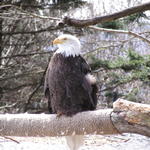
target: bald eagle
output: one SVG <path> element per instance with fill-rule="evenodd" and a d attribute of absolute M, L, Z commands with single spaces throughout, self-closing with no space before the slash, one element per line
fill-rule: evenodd
<path fill-rule="evenodd" d="M 58 48 L 52 57 L 50 62 L 46 73 L 45 80 L 44 88 L 45 96 L 48 100 L 48 108 L 50 113 L 55 113 L 59 116 L 63 115 L 67 116 L 71 116 L 74 115 L 79 112 L 85 111 L 92 110 L 96 109 L 97 101 L 97 95 L 96 97 L 97 89 L 96 81 L 95 76 L 91 75 L 91 70 L 89 66 L 84 59 L 80 54 L 81 50 L 81 46 L 80 41 L 74 36 L 65 34 L 60 36 L 53 41 L 53 44 L 57 44 Z M 75 136 L 67 137 L 67 142 L 71 150 L 77 150 L 81 143 L 82 143 L 83 137 L 84 136 L 79 136 Z"/>

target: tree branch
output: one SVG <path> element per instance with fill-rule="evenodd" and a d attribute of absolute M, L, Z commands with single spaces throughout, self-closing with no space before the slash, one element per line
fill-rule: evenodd
<path fill-rule="evenodd" d="M 24 13 L 24 15 L 35 17 L 41 19 L 47 19 L 52 20 L 59 21 L 62 19 L 60 18 L 55 17 L 51 17 L 49 16 L 50 17 L 44 16 L 43 16 L 33 13 L 28 12 L 22 9 L 22 8 L 15 5 L 7 5 L 7 7 L 13 7 L 20 11 L 20 12 Z"/>
<path fill-rule="evenodd" d="M 53 52 L 49 51 L 46 51 L 48 52 L 36 52 L 25 54 L 20 54 L 9 56 L 0 57 L 0 61 L 2 59 L 14 58 L 19 57 L 28 57 L 31 56 L 36 55 L 40 54 L 38 55 L 45 54 L 51 54 Z"/>
<path fill-rule="evenodd" d="M 140 134 L 150 137 L 150 105 L 135 103 L 120 99 L 115 102 L 113 110 L 111 109 L 91 111 L 82 112 L 77 114 L 72 117 L 66 117 L 64 116 L 58 117 L 54 114 L 50 115 L 46 114 L 10 114 L 0 115 L 0 136 L 63 136 L 75 134 L 81 135 L 82 134 L 110 134 L 127 133 L 127 132 Z"/>
<path fill-rule="evenodd" d="M 2 36 L 11 35 L 24 34 L 33 34 L 45 32 L 58 30 L 64 27 L 62 26 L 58 26 L 60 25 L 56 26 L 50 26 L 44 29 L 37 30 L 35 31 L 23 31 L 9 32 L 0 32 L 0 34 L 4 35 Z"/>
<path fill-rule="evenodd" d="M 16 106 L 17 102 L 15 103 L 14 103 L 10 105 L 6 104 L 5 106 L 1 106 L 0 109 L 1 110 L 2 109 L 6 109 L 4 108 L 8 109 L 6 108 L 11 108 L 15 106 Z"/>
<path fill-rule="evenodd" d="M 113 126 L 110 120 L 110 115 L 112 111 L 113 110 L 100 110 L 96 111 L 91 111 L 79 113 L 76 115 L 72 117 L 67 117 L 63 116 L 61 117 L 57 117 L 54 113 L 53 115 L 43 114 L 37 114 L 39 115 L 31 114 L 15 114 L 17 115 L 10 114 L 0 115 L 0 125 L 1 129 L 0 132 L 0 136 L 56 136 L 71 135 L 75 132 L 77 134 L 88 134 L 93 133 L 93 134 L 97 132 L 97 134 L 113 134 L 118 133 L 114 127 Z"/>
<path fill-rule="evenodd" d="M 149 40 L 146 38 L 142 36 L 137 33 L 135 33 L 131 31 L 118 30 L 108 29 L 97 27 L 93 26 L 89 26 L 90 29 L 93 29 L 101 31 L 114 33 L 125 34 L 131 35 L 144 41 L 150 44 L 150 40 Z"/>
<path fill-rule="evenodd" d="M 109 15 L 99 16 L 101 17 L 96 17 L 91 19 L 81 20 L 70 18 L 68 17 L 64 18 L 63 22 L 68 25 L 78 27 L 83 27 L 91 25 L 95 25 L 96 24 L 110 21 L 118 19 L 132 14 L 145 11 L 148 10 L 150 10 L 150 2 L 140 5 L 125 9 L 126 10 L 119 11 L 115 13 Z"/>
<path fill-rule="evenodd" d="M 40 70 L 35 72 L 30 71 L 19 73 L 18 74 L 6 77 L 2 78 L 4 77 L 0 77 L 0 81 L 3 81 L 15 78 L 17 78 L 30 75 L 42 73 L 44 72 L 44 70 Z"/>
<path fill-rule="evenodd" d="M 48 64 L 45 69 L 41 78 L 40 81 L 32 92 L 29 96 L 27 101 L 25 105 L 24 112 L 26 112 L 28 108 L 28 106 L 31 102 L 31 100 L 34 95 L 38 90 L 41 86 L 44 81 L 45 75 L 49 64 Z"/>

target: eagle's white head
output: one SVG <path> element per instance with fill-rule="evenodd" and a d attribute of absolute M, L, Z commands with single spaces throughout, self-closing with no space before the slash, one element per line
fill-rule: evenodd
<path fill-rule="evenodd" d="M 81 46 L 80 42 L 77 37 L 70 35 L 66 34 L 62 34 L 64 35 L 61 35 L 53 41 L 54 46 L 56 43 L 58 46 L 58 50 L 54 53 L 59 53 L 66 57 L 72 56 L 74 57 L 80 55 Z"/>

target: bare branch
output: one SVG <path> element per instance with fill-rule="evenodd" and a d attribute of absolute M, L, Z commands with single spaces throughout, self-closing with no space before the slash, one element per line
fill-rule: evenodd
<path fill-rule="evenodd" d="M 10 58 L 23 57 L 27 57 L 35 55 L 36 55 L 40 54 L 38 55 L 43 54 L 48 54 L 52 52 L 35 52 L 35 53 L 21 54 L 14 55 L 10 56 L 0 57 L 0 59 L 6 59 Z"/>
<path fill-rule="evenodd" d="M 20 9 L 22 8 L 15 5 L 10 4 L 8 5 L 4 5 L 0 6 L 0 8 L 12 7 L 16 9 L 21 12 L 22 12 L 22 15 L 30 16 L 31 18 L 31 16 L 34 17 L 41 19 L 46 19 L 59 21 L 62 19 L 60 18 L 47 16 L 49 17 L 46 16 L 43 16 L 33 13 L 28 12 L 22 9 Z M 10 18 L 12 19 L 11 16 Z M 1 17 L 3 17 L 2 15 Z"/>
<path fill-rule="evenodd" d="M 142 36 L 138 34 L 131 31 L 117 30 L 102 28 L 94 26 L 89 26 L 90 29 L 93 29 L 101 31 L 115 33 L 124 34 L 128 34 L 140 39 L 148 43 L 149 44 L 150 44 L 150 40 L 149 40 L 146 38 L 145 38 Z"/>
<path fill-rule="evenodd" d="M 58 30 L 64 27 L 62 26 L 58 26 L 60 25 L 56 26 L 50 26 L 44 29 L 42 29 L 34 31 L 24 31 L 10 32 L 2 32 L 0 33 L 4 36 L 6 35 L 10 35 L 23 34 L 34 34 L 43 32 L 54 31 Z"/>
<path fill-rule="evenodd" d="M 3 109 L 7 108 L 11 108 L 15 106 L 16 106 L 17 102 L 15 103 L 14 103 L 10 105 L 6 104 L 8 105 L 2 106 L 1 105 L 0 110 Z"/>
<path fill-rule="evenodd" d="M 30 13 L 22 9 L 21 8 L 14 5 L 11 6 L 14 7 L 20 11 L 24 13 L 24 15 L 26 15 L 38 18 L 43 19 L 47 19 L 60 21 L 61 19 L 60 18 L 52 17 L 48 16 L 50 17 L 38 15 L 34 13 Z"/>
<path fill-rule="evenodd" d="M 10 137 L 4 136 L 5 139 L 8 139 L 18 144 L 20 144 L 20 142 Z"/>
<path fill-rule="evenodd" d="M 23 77 L 24 76 L 36 74 L 43 73 L 44 71 L 45 70 L 41 70 L 34 72 L 35 71 L 30 71 L 19 73 L 18 74 L 6 77 L 2 78 L 4 77 L 0 77 L 0 81 L 3 81 L 15 78 Z"/>
<path fill-rule="evenodd" d="M 63 22 L 68 25 L 78 27 L 83 27 L 91 25 L 95 25 L 96 24 L 110 21 L 118 19 L 132 14 L 145 11 L 148 10 L 150 10 L 150 2 L 140 5 L 125 9 L 126 10 L 119 11 L 115 13 L 109 15 L 99 16 L 101 17 L 96 17 L 91 19 L 81 20 L 70 18 L 68 17 L 64 18 Z"/>
<path fill-rule="evenodd" d="M 28 108 L 27 108 L 30 103 L 31 100 L 34 95 L 38 90 L 41 86 L 44 81 L 45 75 L 49 64 L 48 64 L 44 71 L 39 83 L 32 92 L 29 96 L 29 97 L 26 103 L 24 110 L 24 112 L 26 112 Z"/>
<path fill-rule="evenodd" d="M 14 91 L 19 90 L 22 88 L 27 87 L 35 86 L 35 83 L 24 83 L 26 84 L 22 84 L 18 86 L 12 87 L 3 87 L 3 91 L 6 92 Z M 13 79 L 12 77 L 11 79 Z"/>

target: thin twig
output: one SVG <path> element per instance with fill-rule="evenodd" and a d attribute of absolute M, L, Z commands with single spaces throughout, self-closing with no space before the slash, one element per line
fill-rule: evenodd
<path fill-rule="evenodd" d="M 134 81 L 138 80 L 138 78 L 132 77 L 132 78 L 127 80 L 127 81 L 120 82 L 115 85 L 111 87 L 107 87 L 99 91 L 100 92 L 105 92 L 105 91 L 114 89 L 123 84 L 126 84 L 131 82 Z"/>
<path fill-rule="evenodd" d="M 149 40 L 142 36 L 138 34 L 131 31 L 117 30 L 102 28 L 94 26 L 89 26 L 90 29 L 93 29 L 101 31 L 114 33 L 125 34 L 131 35 L 144 41 L 148 43 L 149 44 L 150 44 L 150 40 Z"/>
<path fill-rule="evenodd" d="M 2 106 L 1 105 L 0 110 L 3 109 L 7 108 L 11 108 L 15 106 L 16 106 L 17 102 L 15 103 L 14 103 L 10 105 L 6 104 L 8 105 Z"/>
<path fill-rule="evenodd" d="M 34 31 L 23 31 L 9 32 L 0 32 L 1 34 L 5 36 L 6 35 L 12 35 L 23 34 L 21 35 L 26 34 L 32 34 L 44 32 L 55 31 L 60 29 L 64 27 L 62 26 L 56 25 L 58 26 L 50 26 L 46 28 Z"/>
<path fill-rule="evenodd" d="M 10 137 L 4 136 L 5 139 L 8 139 L 18 144 L 20 144 L 20 142 Z"/>
<path fill-rule="evenodd" d="M 0 59 L 5 59 L 19 57 L 27 57 L 35 55 L 36 55 L 40 54 L 38 55 L 43 54 L 48 54 L 52 52 L 49 51 L 47 52 L 38 52 L 25 54 L 20 54 L 9 56 L 0 57 Z"/>
<path fill-rule="evenodd" d="M 39 83 L 32 92 L 29 96 L 29 97 L 25 106 L 24 111 L 25 113 L 27 110 L 27 108 L 30 103 L 31 100 L 34 95 L 38 90 L 41 86 L 44 80 L 47 69 L 49 64 L 48 64 L 44 71 L 40 81 Z"/>
<path fill-rule="evenodd" d="M 90 51 L 83 53 L 84 57 L 85 56 L 96 51 L 97 53 L 98 50 L 102 50 L 110 48 L 115 47 L 121 46 L 121 44 L 117 44 L 115 45 L 111 45 L 107 46 L 99 47 Z"/>
<path fill-rule="evenodd" d="M 26 15 L 38 18 L 43 19 L 47 19 L 59 21 L 62 19 L 60 18 L 54 17 L 48 16 L 50 17 L 45 16 L 37 15 L 39 14 L 30 13 L 24 10 L 17 6 L 13 5 L 3 5 L 5 6 L 0 6 L 0 8 L 7 7 L 13 7 L 20 11 L 20 12 L 24 12 L 23 13 L 22 15 Z"/>
<path fill-rule="evenodd" d="M 36 74 L 43 73 L 45 71 L 43 70 L 39 70 L 35 72 L 33 72 L 29 71 L 16 74 L 16 75 L 9 76 L 4 78 L 0 76 L 0 81 L 9 80 L 9 79 L 18 78 L 24 76 Z"/>

